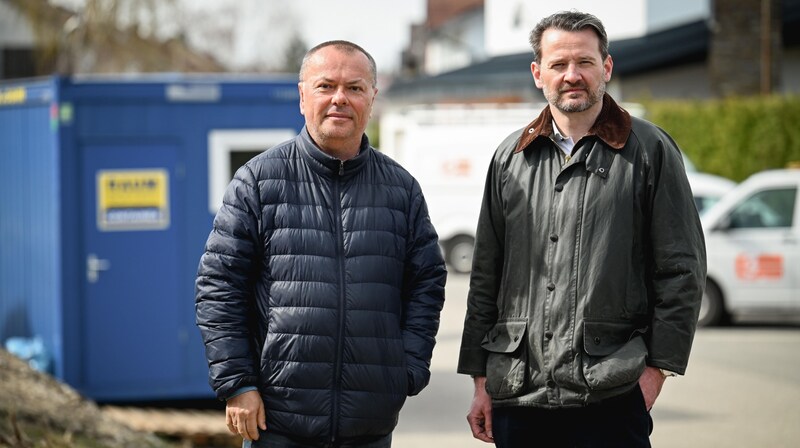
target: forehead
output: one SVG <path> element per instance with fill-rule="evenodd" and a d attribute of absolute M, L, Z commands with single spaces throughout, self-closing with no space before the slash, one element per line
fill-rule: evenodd
<path fill-rule="evenodd" d="M 339 49 L 334 46 L 330 46 L 321 49 L 314 53 L 309 59 L 307 63 L 306 72 L 307 77 L 312 78 L 326 77 L 324 78 L 336 77 L 359 78 L 369 79 L 371 75 L 369 60 L 364 54 L 356 50 L 350 51 Z"/>
<path fill-rule="evenodd" d="M 584 29 L 580 31 L 567 31 L 554 28 L 549 28 L 542 34 L 541 47 L 542 58 L 559 56 L 566 52 L 601 57 L 600 48 L 600 40 L 596 33 L 590 28 Z"/>

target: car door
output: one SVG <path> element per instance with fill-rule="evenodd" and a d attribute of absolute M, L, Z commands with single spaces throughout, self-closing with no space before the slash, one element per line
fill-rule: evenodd
<path fill-rule="evenodd" d="M 798 229 L 798 186 L 796 182 L 785 182 L 756 189 L 736 204 L 726 218 L 726 225 L 709 234 L 707 241 L 709 265 L 721 266 L 721 279 L 728 307 L 731 311 L 792 309 L 800 306 L 798 295 L 800 287 L 800 251 Z"/>

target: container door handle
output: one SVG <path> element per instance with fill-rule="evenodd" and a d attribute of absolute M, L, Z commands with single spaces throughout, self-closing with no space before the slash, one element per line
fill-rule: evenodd
<path fill-rule="evenodd" d="M 99 278 L 98 271 L 104 271 L 110 269 L 111 265 L 110 260 L 100 259 L 94 254 L 89 253 L 87 257 L 87 279 L 89 283 L 96 283 Z"/>

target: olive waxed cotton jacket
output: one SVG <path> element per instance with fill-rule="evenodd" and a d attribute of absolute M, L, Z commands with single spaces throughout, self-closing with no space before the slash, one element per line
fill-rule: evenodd
<path fill-rule="evenodd" d="M 635 385 L 647 364 L 683 374 L 687 366 L 705 280 L 706 262 L 703 234 L 678 147 L 664 131 L 643 120 L 632 117 L 605 94 L 603 108 L 589 134 L 578 141 L 568 159 L 552 139 L 552 116 L 548 107 L 527 127 L 509 136 L 497 149 L 489 169 L 477 232 L 466 319 L 458 367 L 460 373 L 487 377 L 486 387 L 495 405 L 515 405 L 555 408 L 581 406 L 626 392 Z"/>
<path fill-rule="evenodd" d="M 446 270 L 419 184 L 401 166 L 372 148 L 364 135 L 359 155 L 342 163 L 318 149 L 305 129 L 294 139 L 262 153 L 239 169 L 226 192 L 199 265 L 196 283 L 196 319 L 206 347 L 211 385 L 222 400 L 243 387 L 257 386 L 264 401 L 268 429 L 314 441 L 336 441 L 386 435 L 393 431 L 406 396 L 418 394 L 428 383 L 430 363 L 443 302 Z"/>

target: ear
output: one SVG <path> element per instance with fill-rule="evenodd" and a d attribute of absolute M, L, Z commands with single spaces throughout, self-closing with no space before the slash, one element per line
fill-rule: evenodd
<path fill-rule="evenodd" d="M 369 110 L 369 118 L 372 118 L 373 109 L 374 103 L 378 93 L 378 90 L 375 86 L 375 88 L 373 88 L 373 95 L 370 101 Z"/>
<path fill-rule="evenodd" d="M 298 83 L 299 99 L 299 106 L 301 115 L 305 115 L 304 112 L 304 98 L 303 83 L 302 81 Z"/>
<path fill-rule="evenodd" d="M 605 83 L 610 81 L 613 69 L 613 61 L 610 55 L 608 55 L 605 60 L 603 65 L 604 69 L 604 79 Z"/>
<path fill-rule="evenodd" d="M 537 88 L 541 89 L 543 85 L 542 81 L 541 80 L 541 73 L 539 65 L 535 62 L 535 61 L 531 63 L 531 72 Z"/>

